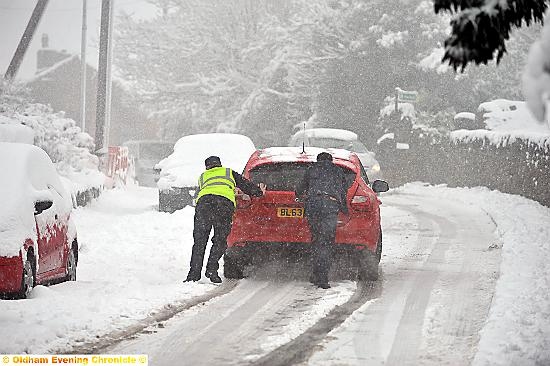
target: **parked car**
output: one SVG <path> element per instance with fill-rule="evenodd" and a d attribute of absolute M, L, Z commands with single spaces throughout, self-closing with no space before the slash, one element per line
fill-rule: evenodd
<path fill-rule="evenodd" d="M 251 198 L 240 191 L 236 197 L 236 209 L 231 233 L 228 238 L 228 248 L 224 258 L 224 274 L 226 278 L 243 278 L 246 267 L 258 258 L 267 256 L 266 251 L 282 249 L 292 251 L 297 255 L 307 253 L 311 247 L 311 235 L 304 214 L 304 204 L 295 197 L 295 189 L 303 177 L 307 168 L 316 161 L 316 155 L 325 150 L 333 155 L 334 163 L 342 169 L 347 179 L 347 203 L 350 215 L 339 214 L 338 221 L 335 250 L 340 257 L 348 257 L 354 270 L 361 278 L 376 279 L 382 250 L 382 236 L 379 207 L 380 202 L 377 193 L 387 191 L 389 185 L 384 181 L 376 180 L 369 186 L 365 170 L 356 154 L 343 149 L 324 149 L 307 147 L 304 154 L 301 148 L 289 147 L 275 147 L 257 151 L 252 154 L 242 175 L 256 183 L 264 182 L 268 189 L 263 197 Z"/>
<path fill-rule="evenodd" d="M 159 178 L 158 173 L 154 168 L 154 165 L 171 154 L 174 143 L 172 142 L 159 141 L 149 140 L 133 140 L 123 143 L 123 146 L 128 147 L 130 158 L 133 164 L 135 172 L 135 178 L 140 186 L 155 187 Z"/>
<path fill-rule="evenodd" d="M 75 281 L 78 261 L 78 245 L 75 226 L 71 216 L 72 205 L 71 196 L 66 191 L 51 160 L 43 150 L 33 145 L 14 143 L 0 143 L 0 194 L 1 198 L 0 219 L 0 294 L 26 298 L 35 285 L 68 280 Z"/>
<path fill-rule="evenodd" d="M 309 146 L 323 148 L 330 148 L 345 149 L 356 153 L 365 169 L 370 180 L 381 179 L 380 164 L 376 159 L 374 153 L 368 150 L 362 142 L 358 140 L 358 135 L 353 132 L 344 129 L 322 128 L 311 128 L 296 132 L 291 138 L 289 142 L 289 146 L 301 147 L 302 146 Z"/>
<path fill-rule="evenodd" d="M 255 150 L 253 142 L 246 136 L 237 134 L 217 133 L 210 134 L 200 134 L 185 136 L 179 139 L 174 146 L 174 152 L 155 166 L 160 172 L 160 178 L 157 184 L 159 191 L 159 210 L 165 212 L 173 212 L 183 208 L 188 205 L 193 205 L 198 183 L 198 178 L 205 168 L 204 160 L 213 154 L 220 157 L 223 165 L 236 171 L 241 172 L 250 156 Z"/>

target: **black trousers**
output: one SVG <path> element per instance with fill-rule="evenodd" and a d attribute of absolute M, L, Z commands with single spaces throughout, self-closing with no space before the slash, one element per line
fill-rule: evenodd
<path fill-rule="evenodd" d="M 234 204 L 228 199 L 221 196 L 211 195 L 206 195 L 200 198 L 195 209 L 193 237 L 194 241 L 189 274 L 193 275 L 200 276 L 202 269 L 205 251 L 209 237 L 212 228 L 214 228 L 214 235 L 212 238 L 212 246 L 206 267 L 206 272 L 216 272 L 219 267 L 219 260 L 225 253 L 227 246 L 227 238 L 231 230 L 232 221 L 234 209 Z"/>
<path fill-rule="evenodd" d="M 328 283 L 328 276 L 332 262 L 332 253 L 335 240 L 336 230 L 339 208 L 338 203 L 329 199 L 320 197 L 312 200 L 306 203 L 305 212 L 308 222 L 312 238 L 313 250 L 312 264 L 313 270 L 313 276 L 316 281 L 320 283 Z"/>

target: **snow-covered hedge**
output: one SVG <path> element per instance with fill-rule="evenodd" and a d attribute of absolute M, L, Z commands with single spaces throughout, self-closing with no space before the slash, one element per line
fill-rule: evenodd
<path fill-rule="evenodd" d="M 393 149 L 391 144 L 382 145 L 376 156 L 381 163 L 385 178 L 394 186 L 413 181 L 424 181 L 436 184 L 444 183 L 453 186 L 471 187 L 476 186 L 484 186 L 507 193 L 518 194 L 535 200 L 550 207 L 550 139 L 550 135 L 509 133 L 483 130 L 470 131 L 466 130 L 453 131 L 449 134 L 437 133 L 416 128 L 411 135 L 408 151 Z"/>
<path fill-rule="evenodd" d="M 91 136 L 81 131 L 74 120 L 65 117 L 64 112 L 54 112 L 51 107 L 41 104 L 28 102 L 23 91 L 14 86 L 1 82 L 0 87 L 0 141 L 31 143 L 42 148 L 50 157 L 54 163 L 67 189 L 72 193 L 74 204 L 86 204 L 91 197 L 96 197 L 101 190 L 106 177 L 98 170 L 99 162 L 97 156 L 93 155 L 94 143 Z"/>

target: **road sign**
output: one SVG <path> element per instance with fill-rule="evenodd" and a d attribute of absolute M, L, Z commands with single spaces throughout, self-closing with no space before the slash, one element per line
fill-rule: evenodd
<path fill-rule="evenodd" d="M 414 91 L 409 91 L 401 90 L 400 88 L 396 88 L 397 100 L 399 102 L 417 102 L 418 94 L 418 92 Z"/>

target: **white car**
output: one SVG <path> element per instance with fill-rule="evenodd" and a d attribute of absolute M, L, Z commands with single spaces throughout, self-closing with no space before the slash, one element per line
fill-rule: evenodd
<path fill-rule="evenodd" d="M 249 158 L 256 149 L 250 138 L 239 134 L 216 133 L 183 136 L 177 141 L 172 154 L 158 163 L 154 168 L 160 171 L 160 177 L 157 183 L 159 190 L 159 211 L 172 212 L 183 208 L 188 205 L 193 205 L 199 177 L 205 169 L 204 160 L 210 156 L 219 156 L 223 166 L 230 168 L 238 172 L 242 172 Z"/>
<path fill-rule="evenodd" d="M 299 147 L 303 146 L 307 147 L 332 148 L 344 149 L 356 153 L 366 171 L 368 177 L 371 182 L 377 179 L 381 179 L 380 166 L 378 162 L 375 158 L 375 154 L 367 149 L 361 141 L 360 142 L 356 133 L 344 129 L 322 128 L 312 128 L 296 132 L 291 138 L 289 142 L 289 146 Z"/>

